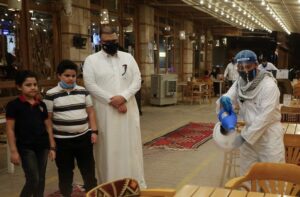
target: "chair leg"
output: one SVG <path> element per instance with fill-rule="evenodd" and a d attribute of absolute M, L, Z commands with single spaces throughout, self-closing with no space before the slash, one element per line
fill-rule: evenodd
<path fill-rule="evenodd" d="M 228 165 L 228 169 L 226 178 L 229 179 L 231 174 L 232 163 L 233 159 L 233 156 L 232 153 L 233 155 L 232 151 L 229 153 L 229 157 L 228 161 L 229 161 L 227 165 Z"/>
<path fill-rule="evenodd" d="M 224 155 L 223 167 L 222 170 L 220 182 L 220 186 L 222 187 L 225 185 L 223 185 L 225 181 L 231 178 L 234 177 L 238 176 L 237 169 L 238 166 L 237 161 L 239 157 L 239 150 L 234 150 L 230 152 L 225 152 Z M 233 176 L 231 174 L 233 169 Z"/>
<path fill-rule="evenodd" d="M 221 176 L 220 183 L 220 187 L 223 187 L 224 182 L 225 180 L 224 181 L 225 177 L 225 174 L 227 170 L 226 170 L 228 167 L 227 162 L 228 164 L 228 157 L 230 153 L 225 152 L 224 154 L 223 163 L 222 171 Z"/>

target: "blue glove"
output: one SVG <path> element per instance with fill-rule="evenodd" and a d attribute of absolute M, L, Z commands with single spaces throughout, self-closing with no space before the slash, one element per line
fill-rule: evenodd
<path fill-rule="evenodd" d="M 230 112 L 232 113 L 230 115 L 229 113 L 224 110 L 226 109 L 223 109 L 219 112 L 218 117 L 219 121 L 220 121 L 222 126 L 227 132 L 231 132 L 235 131 L 235 129 L 237 122 L 237 117 L 234 111 Z"/>
<path fill-rule="evenodd" d="M 221 107 L 223 107 L 225 111 L 229 113 L 230 114 L 232 114 L 230 113 L 234 111 L 233 110 L 231 100 L 228 96 L 222 96 L 220 99 L 220 103 Z"/>

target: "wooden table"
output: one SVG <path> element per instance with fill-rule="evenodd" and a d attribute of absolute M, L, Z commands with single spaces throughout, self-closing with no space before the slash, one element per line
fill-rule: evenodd
<path fill-rule="evenodd" d="M 180 81 L 182 82 L 178 82 L 177 85 L 177 89 L 180 89 L 181 91 L 181 101 L 185 100 L 184 99 L 184 89 L 187 85 L 187 82 L 185 81 Z"/>
<path fill-rule="evenodd" d="M 300 123 L 282 123 L 283 128 L 285 131 L 285 137 L 289 137 L 298 138 L 299 141 L 300 139 Z M 299 145 L 300 147 L 300 142 Z"/>
<path fill-rule="evenodd" d="M 180 189 L 180 190 L 176 192 L 175 197 L 281 197 L 283 196 L 275 194 L 271 194 L 256 192 L 250 192 L 237 190 L 233 190 L 222 188 L 209 187 L 193 185 L 185 185 L 185 186 Z M 290 197 L 291 196 L 285 195 L 282 197 Z"/>
<path fill-rule="evenodd" d="M 189 97 L 190 101 L 191 99 L 191 105 L 193 102 L 193 98 L 194 100 L 193 94 L 193 90 L 196 86 L 197 87 L 197 91 L 200 95 L 203 91 L 203 87 L 207 85 L 207 84 L 203 82 L 191 81 L 187 81 L 189 82 L 182 81 L 184 82 L 178 82 L 177 85 L 178 90 L 180 87 L 182 92 L 181 98 L 182 96 L 181 101 L 184 101 L 185 96 Z"/>
<path fill-rule="evenodd" d="M 212 82 L 220 84 L 219 85 L 219 97 L 223 96 L 222 95 L 222 88 L 224 81 L 222 80 L 215 80 Z"/>

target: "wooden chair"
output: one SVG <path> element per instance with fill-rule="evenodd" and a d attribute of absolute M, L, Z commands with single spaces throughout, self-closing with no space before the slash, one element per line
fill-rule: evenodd
<path fill-rule="evenodd" d="M 284 195 L 290 195 L 294 196 L 299 195 L 300 187 L 300 167 L 296 165 L 292 164 L 280 163 L 255 163 L 251 168 L 248 173 L 244 176 L 234 178 L 230 180 L 226 183 L 225 188 L 233 189 L 242 188 L 246 189 L 248 191 L 252 191 L 256 192 L 261 190 L 265 193 L 268 193 Z M 248 188 L 244 183 L 250 181 L 251 185 L 251 188 Z"/>
<path fill-rule="evenodd" d="M 189 81 L 188 80 L 186 90 L 185 92 L 185 96 L 187 96 L 191 103 L 192 105 L 195 100 L 199 101 L 199 104 L 201 104 L 201 100 L 204 94 L 204 92 L 200 87 L 200 82 Z"/>
<path fill-rule="evenodd" d="M 239 172 L 240 164 L 239 166 L 240 153 L 239 149 L 235 149 L 229 152 L 224 152 L 224 156 L 222 169 L 220 181 L 220 187 L 222 187 L 224 186 L 224 182 L 231 178 L 236 177 L 238 176 Z M 245 125 L 245 122 L 243 121 L 238 121 L 237 124 L 236 128 L 238 133 L 240 133 L 242 129 Z"/>
<path fill-rule="evenodd" d="M 297 104 L 300 104 L 300 82 L 298 82 L 293 88 L 293 96 L 296 100 L 297 98 Z"/>
<path fill-rule="evenodd" d="M 140 189 L 138 183 L 135 179 L 127 178 L 123 178 L 125 179 L 121 179 L 106 183 L 99 185 L 87 192 L 86 197 L 172 197 L 174 196 L 176 191 L 172 189 Z"/>
<path fill-rule="evenodd" d="M 208 100 L 210 104 L 212 103 L 213 89 L 213 81 L 210 79 L 207 79 L 203 80 L 203 83 L 205 83 L 204 89 L 203 92 L 204 92 L 203 96 Z"/>
<path fill-rule="evenodd" d="M 287 135 L 284 136 L 285 154 L 285 159 L 287 163 L 291 163 L 293 164 L 300 165 L 300 153 L 299 140 L 292 135 L 287 134 Z M 281 109 L 281 122 L 288 123 L 300 123 L 300 110 L 298 107 L 294 107 L 282 106 Z"/>
<path fill-rule="evenodd" d="M 300 121 L 300 113 L 299 108 L 295 107 L 282 106 L 281 109 L 281 122 L 282 122 L 299 123 Z"/>
<path fill-rule="evenodd" d="M 220 181 L 220 187 L 223 187 L 225 182 L 231 178 L 236 177 L 239 175 L 239 164 L 240 154 L 239 149 L 235 149 L 229 152 L 224 152 L 224 156 L 222 169 Z"/>
<path fill-rule="evenodd" d="M 300 152 L 299 141 L 295 138 L 291 136 L 286 136 L 284 137 L 285 153 L 285 159 L 287 163 L 295 164 L 300 166 Z"/>

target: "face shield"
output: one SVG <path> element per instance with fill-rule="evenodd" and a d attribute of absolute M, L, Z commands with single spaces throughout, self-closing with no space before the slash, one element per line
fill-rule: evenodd
<path fill-rule="evenodd" d="M 235 61 L 237 62 L 238 71 L 240 76 L 246 83 L 250 82 L 256 77 L 257 73 L 256 69 L 257 65 L 257 58 L 256 54 L 252 51 L 248 50 L 242 50 L 244 51 L 240 51 L 235 57 Z"/>

